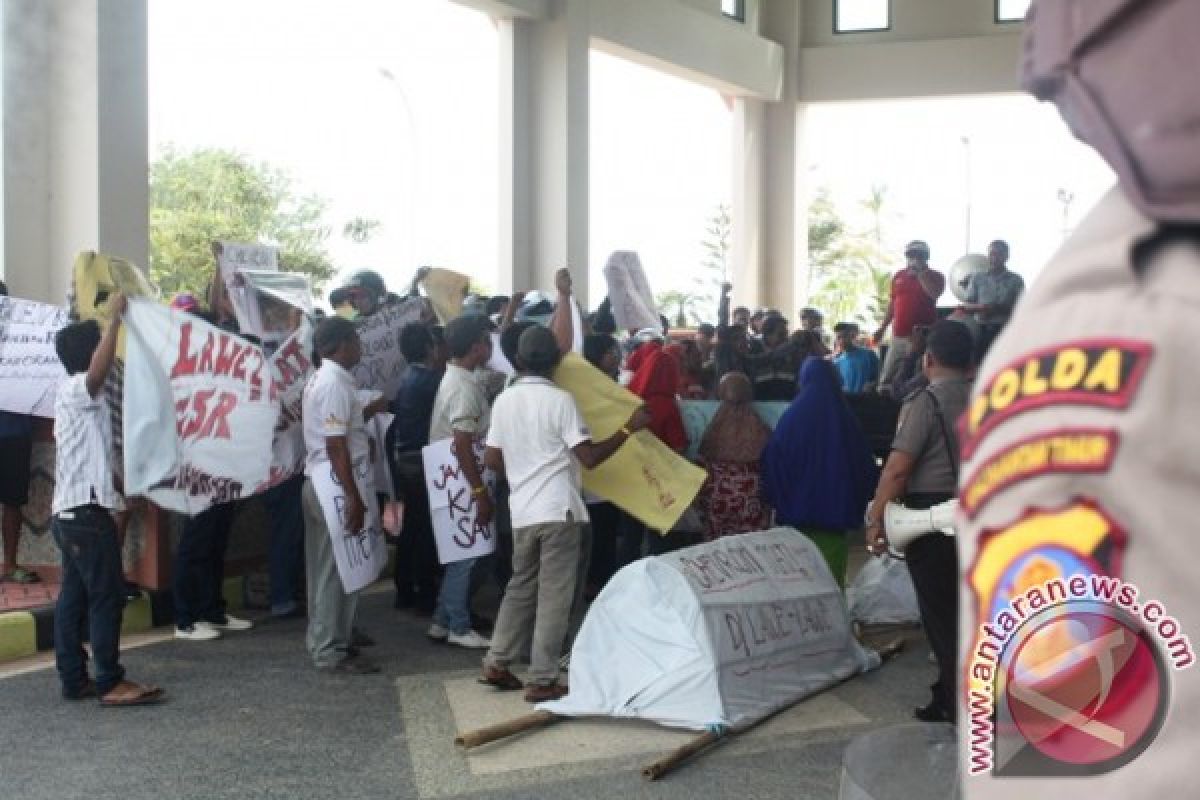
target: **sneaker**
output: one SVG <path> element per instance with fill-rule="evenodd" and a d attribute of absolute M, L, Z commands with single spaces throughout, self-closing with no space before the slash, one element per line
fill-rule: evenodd
<path fill-rule="evenodd" d="M 253 628 L 253 624 L 251 621 L 226 614 L 223 622 L 202 622 L 198 624 L 208 625 L 216 629 L 234 631 L 244 631 Z"/>
<path fill-rule="evenodd" d="M 450 632 L 444 627 L 436 623 L 432 623 L 425 635 L 431 640 L 440 643 L 446 643 Z"/>
<path fill-rule="evenodd" d="M 469 649 L 486 649 L 490 647 L 490 641 L 473 630 L 470 630 L 463 634 L 456 634 L 452 633 L 448 634 L 446 641 L 450 644 Z"/>
<path fill-rule="evenodd" d="M 210 625 L 201 623 L 196 624 L 185 628 L 176 627 L 174 635 L 175 639 L 180 639 L 194 641 L 207 641 L 220 638 L 221 635 L 219 631 Z"/>

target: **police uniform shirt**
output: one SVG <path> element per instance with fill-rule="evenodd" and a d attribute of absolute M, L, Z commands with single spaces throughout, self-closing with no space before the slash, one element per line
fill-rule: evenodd
<path fill-rule="evenodd" d="M 906 493 L 954 493 L 956 485 L 955 461 L 946 446 L 957 448 L 956 433 L 952 427 L 965 409 L 971 384 L 966 378 L 942 378 L 934 381 L 926 390 L 917 392 L 908 398 L 901 409 L 892 449 L 901 451 L 913 457 L 916 463 L 906 485 Z M 935 398 L 941 409 L 945 425 L 945 434 L 936 414 Z"/>
<path fill-rule="evenodd" d="M 1190 664 L 1190 642 L 1200 641 L 1200 555 L 1196 523 L 1200 498 L 1200 427 L 1196 422 L 1200 384 L 1200 251 L 1194 243 L 1169 243 L 1135 270 L 1132 249 L 1157 229 L 1114 189 L 1079 227 L 1024 298 L 980 370 L 963 424 L 958 539 L 960 558 L 959 751 L 964 797 L 979 800 L 1019 797 L 1028 800 L 1083 796 L 1096 800 L 1192 795 L 1200 734 L 1200 671 Z M 1142 673 L 1134 672 L 1129 649 L 1138 641 L 1113 625 L 1065 627 L 1079 604 L 1046 605 L 1049 590 L 1075 574 L 1111 575 L 1138 588 L 1128 611 L 1135 620 L 1157 602 L 1149 638 L 1157 663 L 1141 648 Z M 1096 768 L 1083 762 L 1113 756 L 1132 760 L 1101 775 L 1063 778 L 1070 772 Z M 1003 712 L 990 734 L 1001 739 L 989 746 L 987 720 L 993 703 Z M 1145 737 L 1153 722 L 1166 709 L 1157 737 Z M 1104 631 L 1122 633 L 1116 639 L 1101 639 Z M 1028 635 L 1043 623 L 1040 640 Z"/>

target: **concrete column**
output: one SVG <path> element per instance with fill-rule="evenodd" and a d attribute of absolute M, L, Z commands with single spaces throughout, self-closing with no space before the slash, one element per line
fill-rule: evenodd
<path fill-rule="evenodd" d="M 552 289 L 554 271 L 566 265 L 572 272 L 577 297 L 586 308 L 588 300 L 589 156 L 589 41 L 587 0 L 554 0 L 545 19 L 514 19 L 501 21 L 501 153 L 500 286 L 505 289 Z"/>
<path fill-rule="evenodd" d="M 735 301 L 741 304 L 776 307 L 794 321 L 807 287 L 807 202 L 805 198 L 800 123 L 798 96 L 798 77 L 803 11 L 800 0 L 777 0 L 759 7 L 759 26 L 761 35 L 782 45 L 785 55 L 781 99 L 775 103 L 741 97 L 737 102 L 733 160 L 735 200 L 734 233 Z"/>
<path fill-rule="evenodd" d="M 64 300 L 75 255 L 81 250 L 92 249 L 124 257 L 144 268 L 148 260 L 147 111 L 147 0 L 5 0 L 2 6 L 3 22 L 3 159 L 4 272 L 12 294 L 59 304 Z"/>

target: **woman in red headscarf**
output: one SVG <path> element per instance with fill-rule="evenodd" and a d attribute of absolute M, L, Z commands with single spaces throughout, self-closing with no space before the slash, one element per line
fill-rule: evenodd
<path fill-rule="evenodd" d="M 688 443 L 686 432 L 676 399 L 680 383 L 680 366 L 675 356 L 658 341 L 651 341 L 642 345 L 634 354 L 630 361 L 631 365 L 637 365 L 628 389 L 643 399 L 652 419 L 649 430 L 676 452 L 682 453 L 686 450 Z"/>

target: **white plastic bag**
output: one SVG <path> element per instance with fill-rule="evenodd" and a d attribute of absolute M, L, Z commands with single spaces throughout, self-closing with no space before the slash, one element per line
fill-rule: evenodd
<path fill-rule="evenodd" d="M 898 625 L 919 623 L 920 619 L 917 601 L 909 572 L 904 563 L 887 555 L 867 561 L 846 591 L 848 608 L 852 619 L 865 625 Z"/>

